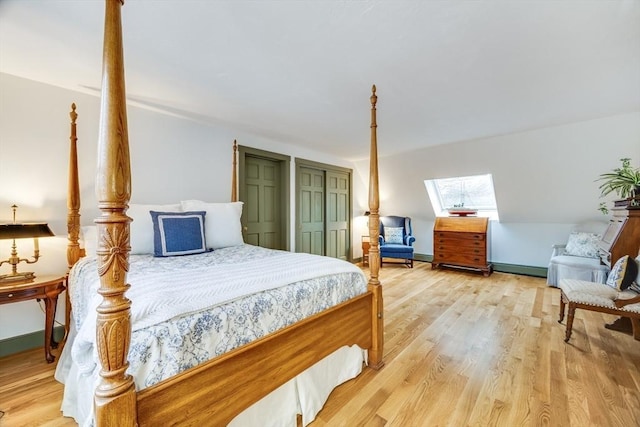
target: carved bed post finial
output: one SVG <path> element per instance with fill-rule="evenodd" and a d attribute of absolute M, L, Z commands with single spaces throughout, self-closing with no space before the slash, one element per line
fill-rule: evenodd
<path fill-rule="evenodd" d="M 234 140 L 233 147 L 232 167 L 231 198 L 231 202 L 238 202 L 237 189 L 237 148 L 238 150 L 237 144 L 237 140 Z"/>
<path fill-rule="evenodd" d="M 376 86 L 372 85 L 371 106 L 371 130 L 369 200 L 369 229 L 370 243 L 369 254 L 370 276 L 368 284 L 368 288 L 374 295 L 373 303 L 374 305 L 372 314 L 374 318 L 372 320 L 374 326 L 372 332 L 372 348 L 369 352 L 369 363 L 373 368 L 378 369 L 383 366 L 382 356 L 383 352 L 383 333 L 384 329 L 382 288 L 378 278 L 380 266 L 380 257 L 378 237 L 379 233 L 379 196 L 378 173 L 377 138 L 376 106 L 377 102 Z"/>
<path fill-rule="evenodd" d="M 95 221 L 98 226 L 98 271 L 101 286 L 98 291 L 103 299 L 97 309 L 96 342 L 101 367 L 99 383 L 95 392 L 94 403 L 97 426 L 135 426 L 137 422 L 135 389 L 132 377 L 126 373 L 129 364 L 127 359 L 131 335 L 130 301 L 124 295 L 129 286 L 126 282 L 129 265 L 130 239 L 130 219 L 126 214 L 131 194 L 131 180 L 125 92 L 121 18 L 121 0 L 106 0 L 103 61 L 102 98 L 98 147 L 98 164 L 96 182 L 96 194 L 101 215 Z"/>

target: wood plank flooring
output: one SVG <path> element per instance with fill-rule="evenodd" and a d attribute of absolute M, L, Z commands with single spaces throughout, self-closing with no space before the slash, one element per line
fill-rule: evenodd
<path fill-rule="evenodd" d="M 415 269 L 385 264 L 380 277 L 384 287 L 385 311 L 385 367 L 378 372 L 366 368 L 361 375 L 334 390 L 327 403 L 311 426 L 609 426 L 640 426 L 640 343 L 628 335 L 606 329 L 602 325 L 616 318 L 606 314 L 577 310 L 571 342 L 564 344 L 564 325 L 558 324 L 559 290 L 546 286 L 544 279 L 498 273 L 486 278 L 479 274 L 453 271 L 432 271 L 429 263 L 416 262 Z M 42 349 L 0 359 L 0 409 L 6 413 L 0 420 L 0 426 L 67 426 L 76 424 L 58 412 L 63 388 L 53 378 L 54 367 L 45 363 Z"/>

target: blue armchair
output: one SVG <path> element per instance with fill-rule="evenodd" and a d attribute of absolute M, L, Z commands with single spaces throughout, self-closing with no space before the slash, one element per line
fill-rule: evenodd
<path fill-rule="evenodd" d="M 382 267 L 384 258 L 403 259 L 405 264 L 413 269 L 414 251 L 413 244 L 416 238 L 412 236 L 411 218 L 407 217 L 393 216 L 384 216 L 380 217 L 379 240 L 380 259 Z"/>

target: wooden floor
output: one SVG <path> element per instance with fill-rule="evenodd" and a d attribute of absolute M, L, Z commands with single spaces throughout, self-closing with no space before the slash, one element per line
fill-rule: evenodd
<path fill-rule="evenodd" d="M 559 290 L 546 286 L 544 279 L 496 273 L 487 278 L 477 274 L 451 271 L 431 271 L 430 264 L 417 262 L 414 269 L 386 265 L 381 272 L 385 303 L 385 367 L 378 372 L 367 369 L 359 376 L 336 389 L 312 426 L 576 426 L 640 426 L 640 343 L 628 335 L 606 329 L 602 325 L 614 319 L 611 315 L 577 310 L 571 342 L 564 344 L 564 325 L 558 324 Z M 0 409 L 6 413 L 0 420 L 0 426 L 57 426 L 76 425 L 72 420 L 61 417 L 59 410 L 62 388 L 52 377 L 54 367 L 45 363 L 42 349 L 0 359 Z"/>

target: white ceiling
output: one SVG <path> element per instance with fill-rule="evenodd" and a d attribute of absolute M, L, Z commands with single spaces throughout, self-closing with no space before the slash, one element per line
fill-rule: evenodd
<path fill-rule="evenodd" d="M 516 132 L 640 110 L 640 0 L 531 1 L 445 1 L 371 0 L 353 1 L 127 0 L 122 10 L 128 95 L 132 101 L 207 123 L 222 125 L 322 151 L 351 160 L 368 156 L 370 92 L 372 83 L 378 86 L 380 151 L 384 155 L 428 146 Z M 0 0 L 0 72 L 93 94 L 100 86 L 104 4 L 100 0 Z"/>

